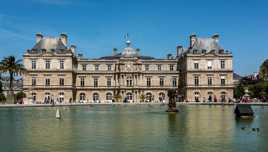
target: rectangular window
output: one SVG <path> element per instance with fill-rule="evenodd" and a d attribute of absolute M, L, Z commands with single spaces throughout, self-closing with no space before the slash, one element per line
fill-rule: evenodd
<path fill-rule="evenodd" d="M 107 78 L 107 87 L 111 87 L 111 78 L 109 78 L 111 77 Z"/>
<path fill-rule="evenodd" d="M 207 67 L 209 70 L 212 69 L 212 61 L 208 61 L 207 63 Z"/>
<path fill-rule="evenodd" d="M 172 86 L 175 87 L 177 87 L 177 78 L 173 78 L 172 82 Z"/>
<path fill-rule="evenodd" d="M 199 76 L 194 76 L 194 85 L 197 86 L 199 85 Z"/>
<path fill-rule="evenodd" d="M 208 77 L 208 86 L 212 86 L 212 77 Z"/>
<path fill-rule="evenodd" d="M 221 84 L 223 87 L 226 83 L 226 79 L 225 76 L 221 76 Z"/>
<path fill-rule="evenodd" d="M 45 69 L 50 69 L 50 60 L 45 60 Z"/>
<path fill-rule="evenodd" d="M 36 60 L 32 60 L 32 69 L 36 69 Z"/>
<path fill-rule="evenodd" d="M 127 80 L 127 87 L 131 87 L 132 85 L 132 79 L 130 78 L 128 79 Z"/>
<path fill-rule="evenodd" d="M 160 86 L 163 87 L 164 85 L 164 78 L 162 77 L 160 77 Z"/>
<path fill-rule="evenodd" d="M 194 63 L 194 69 L 199 69 L 199 64 L 196 60 Z"/>
<path fill-rule="evenodd" d="M 45 79 L 45 84 L 46 86 L 50 86 L 50 79 L 48 78 Z"/>
<path fill-rule="evenodd" d="M 225 69 L 225 60 L 221 60 L 220 63 L 221 69 Z"/>
<path fill-rule="evenodd" d="M 157 65 L 158 69 L 158 71 L 161 71 L 161 65 Z"/>
<path fill-rule="evenodd" d="M 82 64 L 82 70 L 85 71 L 86 71 L 87 64 Z"/>
<path fill-rule="evenodd" d="M 64 86 L 64 78 L 60 78 L 59 80 L 59 84 L 60 86 Z"/>
<path fill-rule="evenodd" d="M 145 67 L 145 71 L 149 71 L 149 64 L 146 64 Z"/>
<path fill-rule="evenodd" d="M 80 86 L 82 87 L 86 86 L 85 85 L 84 77 L 80 77 Z"/>
<path fill-rule="evenodd" d="M 170 71 L 174 71 L 174 65 L 172 63 L 170 66 Z"/>
<path fill-rule="evenodd" d="M 34 77 L 32 77 L 32 86 L 36 86 L 36 78 Z"/>
<path fill-rule="evenodd" d="M 60 69 L 64 69 L 64 60 L 60 60 Z"/>
<path fill-rule="evenodd" d="M 150 87 L 151 85 L 151 78 L 149 77 L 147 77 L 147 87 Z"/>
<path fill-rule="evenodd" d="M 98 87 L 98 78 L 94 78 L 94 87 Z"/>
<path fill-rule="evenodd" d="M 111 64 L 107 64 L 107 70 L 110 71 L 112 70 L 112 65 Z"/>
<path fill-rule="evenodd" d="M 96 64 L 95 67 L 95 71 L 99 71 L 99 64 Z"/>

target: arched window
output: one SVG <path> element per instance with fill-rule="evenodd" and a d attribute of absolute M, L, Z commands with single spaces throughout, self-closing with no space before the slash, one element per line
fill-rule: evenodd
<path fill-rule="evenodd" d="M 60 103 L 64 102 L 64 92 L 60 92 L 59 95 L 59 101 Z"/>
<path fill-rule="evenodd" d="M 32 101 L 35 102 L 36 100 L 36 93 L 32 93 Z"/>
<path fill-rule="evenodd" d="M 159 95 L 159 100 L 161 103 L 164 99 L 165 101 L 165 94 L 162 92 L 160 92 Z"/>
<path fill-rule="evenodd" d="M 226 92 L 222 91 L 224 92 L 221 92 L 221 101 L 224 102 L 226 101 Z"/>
<path fill-rule="evenodd" d="M 48 92 L 46 92 L 45 95 L 44 103 L 49 103 L 51 100 L 50 93 Z"/>
<path fill-rule="evenodd" d="M 94 93 L 93 96 L 93 101 L 99 101 L 99 94 L 98 93 Z"/>
<path fill-rule="evenodd" d="M 147 102 L 151 102 L 152 100 L 152 95 L 149 91 L 147 94 L 146 92 L 146 100 Z"/>
<path fill-rule="evenodd" d="M 208 101 L 211 102 L 212 102 L 213 94 L 213 92 L 209 91 L 208 94 Z"/>
<path fill-rule="evenodd" d="M 128 92 L 126 95 L 127 102 L 128 101 L 134 100 L 133 99 L 132 93 Z"/>
<path fill-rule="evenodd" d="M 107 94 L 106 92 L 106 100 L 112 100 L 112 93 L 108 92 Z"/>
<path fill-rule="evenodd" d="M 194 92 L 194 94 L 195 102 L 199 102 L 200 101 L 199 97 L 200 99 L 200 93 L 198 92 Z"/>
<path fill-rule="evenodd" d="M 80 93 L 80 101 L 85 101 L 85 93 Z"/>

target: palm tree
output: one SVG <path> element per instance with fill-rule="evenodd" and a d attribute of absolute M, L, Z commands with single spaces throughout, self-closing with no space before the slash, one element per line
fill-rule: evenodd
<path fill-rule="evenodd" d="M 9 94 L 12 98 L 13 99 L 14 99 L 14 95 L 13 86 L 14 77 L 23 74 L 21 73 L 25 71 L 24 65 L 23 67 L 23 64 L 21 64 L 22 60 L 15 60 L 17 59 L 13 56 L 7 56 L 9 57 L 5 57 L 0 63 L 0 71 L 4 73 L 8 73 L 9 75 Z"/>

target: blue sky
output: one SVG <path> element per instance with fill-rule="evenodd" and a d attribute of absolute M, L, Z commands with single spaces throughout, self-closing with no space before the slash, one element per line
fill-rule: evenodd
<path fill-rule="evenodd" d="M 192 1 L 184 0 L 7 0 L 1 0 L 0 11 L 0 57 L 14 55 L 18 58 L 22 58 L 23 52 L 33 46 L 35 41 L 35 33 L 41 32 L 46 36 L 57 36 L 63 32 L 68 34 L 69 38 L 69 44 L 76 44 L 79 52 L 90 58 L 111 54 L 113 48 L 120 48 L 124 47 L 124 34 L 128 32 L 134 46 L 141 49 L 141 53 L 145 55 L 151 55 L 155 57 L 164 57 L 169 53 L 175 53 L 175 47 L 181 43 L 184 47 L 188 47 L 188 37 L 192 32 L 201 37 L 208 37 L 215 33 L 219 33 L 221 46 L 232 51 L 234 56 L 234 71 L 243 75 L 257 71 L 259 66 L 268 56 L 268 9 L 267 11 L 268 2 L 264 1 L 242 0 L 201 0 L 190 0 Z"/>

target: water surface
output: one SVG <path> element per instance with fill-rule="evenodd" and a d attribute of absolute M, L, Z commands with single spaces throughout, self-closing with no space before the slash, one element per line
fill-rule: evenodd
<path fill-rule="evenodd" d="M 253 120 L 236 120 L 233 114 L 233 106 L 186 105 L 180 106 L 180 112 L 177 114 L 169 114 L 165 113 L 166 107 L 158 105 L 93 105 L 95 106 L 72 107 L 60 107 L 64 119 L 60 120 L 55 119 L 56 107 L 10 108 L 0 108 L 0 151 L 7 152 L 101 152 L 105 151 L 114 152 L 176 152 L 174 151 L 183 152 L 233 152 L 237 151 L 250 152 L 260 152 L 268 151 L 268 107 L 258 106 L 253 106 L 256 116 Z M 252 131 L 252 128 L 260 128 L 260 132 Z"/>

